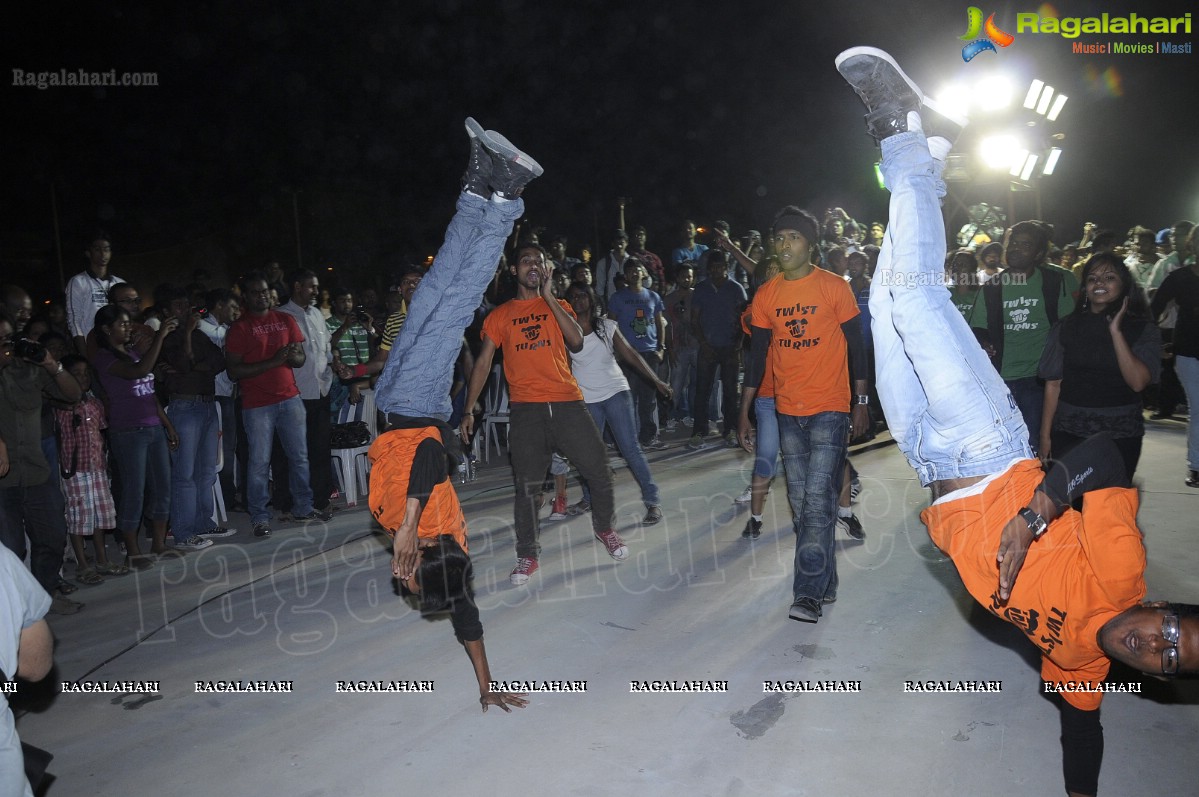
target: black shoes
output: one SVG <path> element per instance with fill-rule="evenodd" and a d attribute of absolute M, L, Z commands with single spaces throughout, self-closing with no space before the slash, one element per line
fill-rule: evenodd
<path fill-rule="evenodd" d="M 822 613 L 820 603 L 810 598 L 800 598 L 791 605 L 789 613 L 790 618 L 798 621 L 812 623 L 817 623 Z"/>
<path fill-rule="evenodd" d="M 899 67 L 892 57 L 884 51 L 870 47 L 854 47 L 842 52 L 835 60 L 836 67 L 862 100 L 868 110 L 865 117 L 869 133 L 878 141 L 908 130 L 908 113 L 919 111 L 924 99 L 922 91 Z"/>
<path fill-rule="evenodd" d="M 1199 470 L 1190 470 L 1185 483 L 1188 487 L 1199 488 Z"/>
<path fill-rule="evenodd" d="M 760 537 L 762 526 L 762 521 L 755 520 L 752 516 L 747 520 L 746 526 L 741 535 L 743 539 L 747 539 L 754 540 Z"/>
<path fill-rule="evenodd" d="M 862 525 L 855 515 L 851 515 L 845 517 L 839 516 L 836 521 L 836 529 L 843 531 L 848 536 L 855 540 L 864 540 L 866 535 Z"/>

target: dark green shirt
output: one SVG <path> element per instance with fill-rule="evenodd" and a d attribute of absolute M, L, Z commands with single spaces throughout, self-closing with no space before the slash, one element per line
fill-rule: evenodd
<path fill-rule="evenodd" d="M 42 431 L 41 414 L 44 391 L 61 400 L 66 400 L 45 368 L 31 365 L 22 361 L 15 361 L 10 365 L 0 370 L 0 436 L 7 446 L 10 470 L 0 481 L 0 488 L 38 486 L 50 477 L 50 469 L 41 448 Z"/>

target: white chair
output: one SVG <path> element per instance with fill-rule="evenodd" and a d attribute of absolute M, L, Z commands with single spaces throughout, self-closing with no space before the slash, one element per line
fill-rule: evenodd
<path fill-rule="evenodd" d="M 212 520 L 215 527 L 221 527 L 228 519 L 219 477 L 220 472 L 223 468 L 223 447 L 222 443 L 223 431 L 221 408 L 219 402 L 215 402 L 217 435 L 217 460 L 215 468 L 217 478 L 213 485 L 213 505 L 214 509 Z"/>
<path fill-rule="evenodd" d="M 370 389 L 361 390 L 362 400 L 356 405 L 345 403 L 339 412 L 336 423 L 366 422 L 370 435 L 367 445 L 349 448 L 332 448 L 331 453 L 335 475 L 339 478 L 340 488 L 345 497 L 347 507 L 356 506 L 359 494 L 366 495 L 369 489 L 369 480 L 370 462 L 367 454 L 371 444 L 377 436 L 377 416 L 374 392 Z"/>
<path fill-rule="evenodd" d="M 492 370 L 492 375 L 485 393 L 483 424 L 482 434 L 484 438 L 483 447 L 484 462 L 489 462 L 490 445 L 494 444 L 498 457 L 501 453 L 499 440 L 498 427 L 502 425 L 510 432 L 510 415 L 508 386 L 501 365 L 495 365 Z"/>

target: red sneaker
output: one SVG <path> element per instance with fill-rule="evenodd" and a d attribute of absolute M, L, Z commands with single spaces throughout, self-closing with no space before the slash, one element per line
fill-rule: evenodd
<path fill-rule="evenodd" d="M 567 500 L 565 495 L 555 497 L 552 503 L 552 510 L 548 519 L 557 521 L 566 519 L 568 517 L 567 510 Z"/>
<path fill-rule="evenodd" d="M 530 576 L 538 570 L 538 560 L 534 558 L 519 558 L 516 566 L 510 575 L 510 582 L 517 587 L 526 584 L 529 580 Z"/>
<path fill-rule="evenodd" d="M 610 556 L 614 559 L 620 561 L 624 560 L 628 555 L 628 549 L 624 542 L 614 529 L 603 532 L 599 532 L 595 534 L 596 538 L 600 540 L 605 546 Z"/>

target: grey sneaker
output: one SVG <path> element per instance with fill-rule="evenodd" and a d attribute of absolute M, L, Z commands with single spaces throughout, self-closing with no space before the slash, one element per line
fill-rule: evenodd
<path fill-rule="evenodd" d="M 228 537 L 236 534 L 237 530 L 232 528 L 223 527 L 217 526 L 219 527 L 214 527 L 204 532 L 200 532 L 199 536 L 207 539 Z"/>
<path fill-rule="evenodd" d="M 327 508 L 323 510 L 313 510 L 305 515 L 293 515 L 291 521 L 301 523 L 315 521 L 329 522 L 333 516 L 332 512 Z"/>
<path fill-rule="evenodd" d="M 908 112 L 919 111 L 924 99 L 922 91 L 902 70 L 888 53 L 874 47 L 854 47 L 840 53 L 835 60 L 836 68 L 859 95 L 867 110 L 865 117 L 869 134 L 878 141 L 908 130 Z"/>
<path fill-rule="evenodd" d="M 172 547 L 184 550 L 201 550 L 214 544 L 212 540 L 203 538 L 197 534 L 182 541 L 175 540 Z"/>
<path fill-rule="evenodd" d="M 492 191 L 507 199 L 518 198 L 527 184 L 544 173 L 544 169 L 532 157 L 518 149 L 504 136 L 493 130 L 487 130 L 482 138 L 482 143 L 492 155 L 492 171 L 490 182 Z"/>
<path fill-rule="evenodd" d="M 642 445 L 643 450 L 654 451 L 666 450 L 669 446 L 658 437 L 654 437 L 652 440 Z"/>
<path fill-rule="evenodd" d="M 492 158 L 491 154 L 484 144 L 485 132 L 481 125 L 470 116 L 465 121 L 465 126 L 470 142 L 470 151 L 467 167 L 462 179 L 462 190 L 472 193 L 485 199 L 489 199 L 492 193 L 490 185 L 492 174 Z"/>
<path fill-rule="evenodd" d="M 805 598 L 801 598 L 793 603 L 790 608 L 789 617 L 802 622 L 817 623 L 822 613 L 819 603 L 813 599 Z"/>
<path fill-rule="evenodd" d="M 686 447 L 691 450 L 701 450 L 708 447 L 700 435 L 693 435 L 686 444 Z"/>

